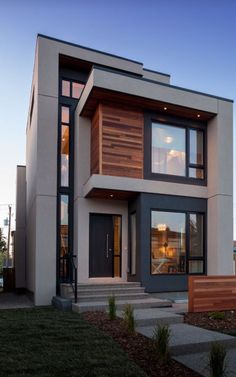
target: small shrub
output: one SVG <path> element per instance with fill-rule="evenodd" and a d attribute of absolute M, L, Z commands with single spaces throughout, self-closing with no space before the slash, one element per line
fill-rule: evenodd
<path fill-rule="evenodd" d="M 109 316 L 110 320 L 114 320 L 116 317 L 116 300 L 114 295 L 113 295 L 108 298 L 109 312 Z"/>
<path fill-rule="evenodd" d="M 225 374 L 225 365 L 226 351 L 225 347 L 221 344 L 216 342 L 212 344 L 211 349 L 209 354 L 209 358 L 210 376 L 213 377 L 223 377 Z"/>
<path fill-rule="evenodd" d="M 210 312 L 209 311 L 208 316 L 210 319 L 219 320 L 224 320 L 225 318 L 225 312 L 221 312 L 215 311 L 217 312 Z"/>
<path fill-rule="evenodd" d="M 153 340 L 154 350 L 158 357 L 160 362 L 162 363 L 166 363 L 168 361 L 170 352 L 169 351 L 169 343 L 171 331 L 168 325 L 157 325 L 154 330 L 153 336 Z"/>
<path fill-rule="evenodd" d="M 124 313 L 123 317 L 125 325 L 127 329 L 130 333 L 134 333 L 135 329 L 134 313 L 134 309 L 133 309 L 132 305 L 128 304 L 125 306 Z"/>

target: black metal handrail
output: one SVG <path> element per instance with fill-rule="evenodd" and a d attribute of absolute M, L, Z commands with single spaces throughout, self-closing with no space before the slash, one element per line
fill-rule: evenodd
<path fill-rule="evenodd" d="M 77 289 L 77 282 L 78 284 L 77 277 L 77 267 L 75 263 L 75 259 L 77 256 L 73 254 L 70 254 L 70 262 L 72 270 L 72 276 L 73 276 L 71 284 L 72 288 L 74 292 L 74 302 L 77 303 L 78 294 Z M 74 286 L 73 288 L 73 284 L 74 282 Z"/>

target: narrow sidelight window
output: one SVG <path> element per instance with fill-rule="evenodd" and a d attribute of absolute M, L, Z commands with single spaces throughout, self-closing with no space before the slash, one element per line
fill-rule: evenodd
<path fill-rule="evenodd" d="M 66 254 L 68 253 L 68 195 L 61 195 L 60 198 L 60 256 L 62 257 Z"/>
<path fill-rule="evenodd" d="M 61 194 L 60 197 L 60 218 L 59 231 L 60 239 L 59 260 L 59 277 L 64 277 L 62 278 L 67 279 L 69 276 L 69 268 L 68 261 L 66 257 L 69 251 L 69 227 L 68 229 L 69 221 L 69 208 L 68 204 L 69 200 L 69 196 L 67 195 Z"/>
<path fill-rule="evenodd" d="M 67 125 L 62 125 L 61 128 L 61 186 L 66 187 L 70 186 L 69 185 L 69 126 Z"/>
<path fill-rule="evenodd" d="M 67 123 L 67 125 L 70 121 L 70 118 L 69 107 L 63 106 L 61 108 L 61 122 L 63 123 Z"/>
<path fill-rule="evenodd" d="M 201 214 L 190 214 L 190 220 L 189 224 L 190 230 L 190 244 L 189 257 L 202 257 L 203 255 L 203 215 Z"/>
<path fill-rule="evenodd" d="M 130 217 L 130 221 L 131 239 L 131 246 L 130 244 L 131 250 L 131 272 L 130 270 L 131 275 L 136 275 L 136 213 L 132 213 Z"/>
<path fill-rule="evenodd" d="M 120 277 L 121 275 L 121 216 L 114 216 L 113 218 L 114 238 L 114 277 Z"/>

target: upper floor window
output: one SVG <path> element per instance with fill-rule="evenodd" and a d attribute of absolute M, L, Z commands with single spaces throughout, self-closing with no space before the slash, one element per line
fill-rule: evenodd
<path fill-rule="evenodd" d="M 63 79 L 61 83 L 61 95 L 66 97 L 70 97 L 75 99 L 79 99 L 85 85 L 82 83 L 76 82 L 69 80 L 65 80 Z"/>
<path fill-rule="evenodd" d="M 177 181 L 182 182 L 187 179 L 191 183 L 195 183 L 204 184 L 206 178 L 205 157 L 204 153 L 205 137 L 204 126 L 200 124 L 198 125 L 182 121 L 176 122 L 160 120 L 151 119 L 145 127 L 147 128 L 145 140 L 145 174 L 146 178 Z"/>

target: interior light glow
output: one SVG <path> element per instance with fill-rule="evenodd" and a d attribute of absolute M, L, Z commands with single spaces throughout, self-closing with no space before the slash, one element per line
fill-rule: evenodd
<path fill-rule="evenodd" d="M 166 136 L 164 140 L 165 142 L 165 143 L 169 144 L 173 142 L 173 137 L 169 136 Z"/>

